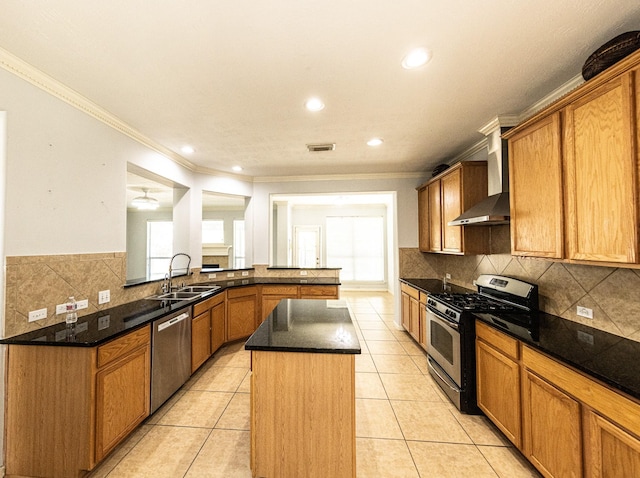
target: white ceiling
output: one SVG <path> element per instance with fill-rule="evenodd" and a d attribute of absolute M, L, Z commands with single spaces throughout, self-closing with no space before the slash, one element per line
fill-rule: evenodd
<path fill-rule="evenodd" d="M 0 21 L 0 46 L 90 99 L 153 140 L 183 156 L 198 167 L 230 172 L 231 165 L 240 164 L 248 176 L 425 172 L 483 139 L 477 130 L 499 114 L 517 114 L 578 74 L 589 53 L 621 32 L 640 29 L 640 2 L 636 0 L 348 0 L 216 0 L 171 1 L 117 0 L 3 0 Z M 423 68 L 408 72 L 399 66 L 404 53 L 416 45 L 430 48 L 434 59 Z M 309 113 L 302 106 L 310 95 L 320 96 L 327 105 L 323 112 Z M 306 143 L 336 142 L 335 152 L 308 153 Z M 375 149 L 364 144 L 373 136 L 384 137 L 384 145 Z M 181 145 L 193 144 L 197 152 L 189 155 L 180 153 Z"/>

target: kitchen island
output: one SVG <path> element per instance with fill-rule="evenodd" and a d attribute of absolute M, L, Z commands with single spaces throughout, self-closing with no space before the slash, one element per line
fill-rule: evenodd
<path fill-rule="evenodd" d="M 246 343 L 245 348 L 251 351 L 252 374 L 251 379 L 251 469 L 254 477 L 268 478 L 307 477 L 355 477 L 355 354 L 361 353 L 360 345 L 345 302 L 337 300 L 288 300 L 282 300 Z"/>

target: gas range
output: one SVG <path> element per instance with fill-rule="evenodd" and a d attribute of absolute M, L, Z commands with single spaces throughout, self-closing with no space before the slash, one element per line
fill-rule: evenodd
<path fill-rule="evenodd" d="M 476 402 L 475 357 L 475 316 L 480 316 L 485 320 L 516 324 L 524 330 L 531 329 L 538 311 L 538 289 L 536 285 L 508 277 L 484 274 L 478 277 L 475 282 L 478 289 L 476 293 L 437 293 L 428 295 L 426 309 L 426 344 L 430 374 L 458 408 L 465 413 L 479 413 Z"/>

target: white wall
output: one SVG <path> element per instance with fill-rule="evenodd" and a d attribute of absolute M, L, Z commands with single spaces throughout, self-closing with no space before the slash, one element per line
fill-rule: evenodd
<path fill-rule="evenodd" d="M 7 127 L 7 145 L 5 255 L 9 256 L 117 252 L 126 251 L 126 170 L 129 162 L 191 189 L 183 199 L 185 210 L 181 225 L 188 230 L 181 242 L 181 248 L 187 248 L 195 257 L 199 256 L 200 214 L 202 189 L 229 194 L 251 195 L 252 184 L 233 177 L 194 173 L 173 161 L 40 89 L 0 68 L 0 110 L 6 111 Z"/>

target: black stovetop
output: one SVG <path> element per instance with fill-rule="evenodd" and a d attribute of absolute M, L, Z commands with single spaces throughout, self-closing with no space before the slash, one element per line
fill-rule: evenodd
<path fill-rule="evenodd" d="M 455 309 L 459 312 L 465 311 L 476 312 L 490 312 L 494 311 L 507 312 L 517 311 L 517 308 L 509 304 L 498 301 L 478 293 L 440 293 L 436 294 L 431 294 L 430 297 L 450 307 Z"/>

